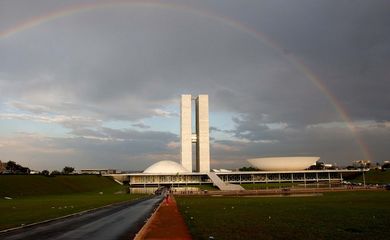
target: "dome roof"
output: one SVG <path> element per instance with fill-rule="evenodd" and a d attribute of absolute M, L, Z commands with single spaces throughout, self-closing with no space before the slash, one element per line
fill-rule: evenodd
<path fill-rule="evenodd" d="M 176 162 L 172 161 L 160 161 L 148 167 L 143 173 L 175 173 L 173 174 L 180 173 L 184 173 L 189 172 L 180 164 Z"/>
<path fill-rule="evenodd" d="M 305 156 L 301 157 L 277 157 L 259 158 L 249 159 L 247 160 L 250 164 L 259 169 L 265 171 L 294 171 L 303 170 L 309 168 L 310 166 L 315 164 L 319 159 L 319 157 L 310 157 Z"/>

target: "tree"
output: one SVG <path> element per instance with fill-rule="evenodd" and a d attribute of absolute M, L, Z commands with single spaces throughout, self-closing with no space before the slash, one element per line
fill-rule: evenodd
<path fill-rule="evenodd" d="M 390 163 L 388 162 L 384 163 L 382 166 L 382 170 L 390 169 Z"/>
<path fill-rule="evenodd" d="M 74 170 L 74 168 L 73 167 L 65 166 L 62 171 L 63 174 L 71 174 Z"/>
<path fill-rule="evenodd" d="M 239 168 L 239 171 L 258 171 L 260 170 L 256 168 L 249 166 L 251 167 L 245 167 Z"/>
<path fill-rule="evenodd" d="M 324 170 L 325 168 L 325 164 L 323 162 L 317 161 L 316 164 L 309 167 L 308 170 Z"/>
<path fill-rule="evenodd" d="M 62 174 L 58 171 L 57 170 L 53 170 L 50 175 L 54 176 L 55 175 L 59 175 Z"/>
<path fill-rule="evenodd" d="M 13 161 L 8 161 L 6 165 L 6 169 L 9 171 L 13 174 L 28 174 L 30 173 L 30 169 L 26 167 L 24 167 L 20 165 Z"/>
<path fill-rule="evenodd" d="M 30 174 L 30 169 L 29 168 L 20 166 L 19 171 L 18 169 L 19 173 L 26 174 Z"/>
<path fill-rule="evenodd" d="M 41 173 L 42 175 L 47 176 L 49 175 L 49 171 L 47 170 L 43 170 Z"/>
<path fill-rule="evenodd" d="M 16 162 L 12 161 L 8 161 L 6 165 L 6 169 L 12 172 L 16 171 L 17 170 L 17 166 Z"/>

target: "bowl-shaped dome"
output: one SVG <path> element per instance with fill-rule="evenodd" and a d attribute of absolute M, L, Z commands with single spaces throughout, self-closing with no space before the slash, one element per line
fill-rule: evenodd
<path fill-rule="evenodd" d="M 176 162 L 172 161 L 161 161 L 149 166 L 145 171 L 144 169 L 144 173 L 153 173 L 151 174 L 158 173 L 169 173 L 171 174 L 184 173 L 188 172 L 182 165 Z"/>
<path fill-rule="evenodd" d="M 259 158 L 249 159 L 247 160 L 250 164 L 259 169 L 265 171 L 294 171 L 303 170 L 309 168 L 310 166 L 315 164 L 319 159 L 319 157 L 269 157 L 265 158 Z"/>

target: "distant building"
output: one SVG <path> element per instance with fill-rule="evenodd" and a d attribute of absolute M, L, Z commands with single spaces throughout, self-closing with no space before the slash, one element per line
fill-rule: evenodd
<path fill-rule="evenodd" d="M 81 174 L 94 174 L 98 175 L 107 174 L 115 174 L 118 172 L 114 169 L 81 169 L 77 171 Z"/>
<path fill-rule="evenodd" d="M 386 170 L 390 169 L 390 161 L 384 161 L 383 165 L 382 165 L 381 169 Z"/>
<path fill-rule="evenodd" d="M 7 163 L 3 162 L 0 160 L 0 173 L 3 173 L 6 169 Z"/>
<path fill-rule="evenodd" d="M 371 164 L 371 161 L 369 160 L 355 160 L 357 161 L 353 161 L 353 166 L 356 168 L 361 168 L 366 169 L 370 168 Z"/>
<path fill-rule="evenodd" d="M 324 165 L 324 169 L 331 169 L 329 170 L 334 169 L 338 169 L 336 165 L 334 164 L 325 163 Z"/>

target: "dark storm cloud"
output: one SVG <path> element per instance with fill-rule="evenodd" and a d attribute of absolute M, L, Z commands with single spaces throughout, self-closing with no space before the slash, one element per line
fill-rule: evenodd
<path fill-rule="evenodd" d="M 326 87 L 342 102 L 353 119 L 363 119 L 388 120 L 389 116 L 383 109 L 390 106 L 390 98 L 387 93 L 390 89 L 389 81 L 390 43 L 390 17 L 389 12 L 390 6 L 387 1 L 298 1 L 289 3 L 288 11 L 284 11 L 282 16 L 271 25 L 260 24 L 262 29 L 271 35 L 292 54 L 302 59 L 323 82 Z M 279 8 L 283 9 L 284 4 L 280 4 Z"/>
<path fill-rule="evenodd" d="M 2 39 L 2 55 L 6 56 L 1 63 L 1 72 L 10 75 L 11 84 L 4 83 L 3 89 L 9 89 L 12 94 L 21 94 L 30 100 L 37 100 L 38 96 L 48 91 L 58 94 L 56 101 L 72 100 L 78 105 L 88 105 L 104 115 L 116 118 L 142 118 L 154 114 L 150 109 L 162 107 L 182 92 L 208 92 L 219 109 L 252 114 L 257 117 L 264 113 L 270 115 L 271 121 L 283 121 L 301 124 L 331 121 L 338 117 L 328 99 L 307 79 L 305 75 L 290 64 L 282 56 L 259 39 L 255 39 L 240 29 L 234 29 L 212 18 L 203 19 L 194 13 L 177 11 L 173 9 L 143 8 L 126 7 L 122 10 L 114 7 L 101 11 L 93 11 L 59 19 L 18 34 L 24 38 Z M 347 108 L 350 113 L 360 119 L 388 120 L 384 107 L 389 107 L 390 99 L 387 95 L 390 57 L 389 4 L 379 1 L 334 2 L 324 1 L 296 1 L 288 3 L 277 1 L 263 1 L 257 3 L 237 4 L 233 2 L 222 6 L 221 14 L 237 19 L 274 39 L 286 52 L 303 60 Z M 122 112 L 124 108 L 131 109 L 132 113 Z"/>
<path fill-rule="evenodd" d="M 153 115 L 152 109 L 162 107 L 182 92 L 208 92 L 219 108 L 231 111 L 266 111 L 271 113 L 273 108 L 268 107 L 270 101 L 278 101 L 282 106 L 286 99 L 291 102 L 301 103 L 306 89 L 313 90 L 312 86 L 305 86 L 306 82 L 299 80 L 302 76 L 271 49 L 253 37 L 214 19 L 203 19 L 198 15 L 178 12 L 171 10 L 143 9 L 147 14 L 141 14 L 131 8 L 126 12 L 114 8 L 106 11 L 117 13 L 120 17 L 101 17 L 101 12 L 76 15 L 69 19 L 65 18 L 47 23 L 31 31 L 28 38 L 16 38 L 1 50 L 7 55 L 7 60 L 1 65 L 4 72 L 13 71 L 12 84 L 5 83 L 3 88 L 8 90 L 6 95 L 19 95 L 30 101 L 46 105 L 50 104 L 64 112 L 59 103 L 66 101 L 73 103 L 76 110 L 85 105 L 102 115 L 122 119 L 135 119 Z M 226 91 L 237 97 L 233 99 L 224 99 Z M 281 83 L 287 91 L 280 89 L 278 94 L 269 94 L 279 88 Z M 51 98 L 41 97 L 48 92 L 52 94 Z M 298 80 L 288 81 L 294 74 Z M 293 95 L 288 94 L 292 89 L 296 90 Z M 254 100 L 260 104 L 248 104 Z M 131 113 L 122 109 L 131 109 Z M 296 94 L 303 97 L 297 99 Z M 149 21 L 144 21 L 146 15 Z M 28 34 L 24 32 L 19 35 Z"/>
<path fill-rule="evenodd" d="M 234 129 L 220 130 L 226 127 L 211 122 L 213 133 L 230 134 L 235 140 L 229 144 L 216 138 L 215 159 L 223 162 L 234 161 L 234 153 L 239 158 L 265 154 L 310 153 L 341 161 L 364 157 L 355 151 L 354 137 L 347 130 L 336 127 L 312 129 L 308 126 L 344 121 L 327 95 L 312 83 L 307 74 L 295 66 L 303 61 L 346 109 L 353 122 L 371 121 L 385 124 L 389 121 L 390 33 L 390 4 L 386 1 L 347 1 L 307 0 L 285 1 L 273 0 L 269 1 L 225 1 L 221 3 L 205 1 L 189 1 L 183 4 L 194 7 L 197 11 L 169 8 L 123 5 L 81 12 L 50 21 L 0 40 L 0 100 L 19 111 L 31 113 L 28 115 L 2 115 L 6 118 L 30 118 L 42 121 L 59 123 L 71 130 L 70 135 L 80 137 L 69 141 L 71 145 L 80 140 L 80 146 L 87 148 L 107 144 L 100 148 L 112 153 L 128 145 L 112 139 L 130 141 L 138 137 L 143 144 L 134 143 L 128 153 L 140 161 L 149 153 L 166 153 L 162 142 L 177 142 L 176 134 L 102 128 L 102 122 L 109 120 L 133 120 L 133 127 L 146 130 L 150 127 L 142 122 L 144 118 L 173 116 L 166 106 L 178 106 L 178 96 L 183 93 L 210 94 L 210 112 L 228 112 L 241 117 L 233 118 Z M 0 6 L 0 31 L 37 15 L 43 15 L 77 2 L 29 1 L 1 1 Z M 379 128 L 364 128 L 359 135 L 372 149 L 375 158 L 383 160 L 390 154 L 383 145 L 374 145 L 375 139 L 386 141 L 390 133 Z M 270 39 L 277 48 L 237 24 L 231 25 L 231 21 L 240 22 Z M 58 140 L 58 145 L 66 143 Z M 48 117 L 58 115 L 53 119 Z"/>
<path fill-rule="evenodd" d="M 370 119 L 381 120 L 389 120 L 388 112 L 383 110 L 390 107 L 390 98 L 387 93 L 390 89 L 388 81 L 389 77 L 390 47 L 390 17 L 389 13 L 390 7 L 387 1 L 311 1 L 303 0 L 286 2 L 287 1 L 261 1 L 244 4 L 233 1 L 223 6 L 213 6 L 215 11 L 232 16 L 266 35 L 279 46 L 282 51 L 291 58 L 301 61 L 308 66 L 311 70 L 345 107 L 353 119 L 366 120 Z M 250 96 L 245 101 L 253 111 L 246 111 L 258 113 L 260 109 L 268 113 L 277 121 L 287 119 L 291 122 L 298 123 L 311 123 L 331 121 L 338 117 L 337 113 L 333 113 L 327 98 L 321 99 L 322 92 L 301 85 L 313 85 L 304 74 L 297 76 L 287 74 L 287 78 L 273 76 L 273 92 L 265 86 L 265 91 L 260 91 L 265 84 L 258 82 L 257 89 L 252 85 L 251 90 L 260 89 L 257 97 L 253 99 L 254 94 L 249 90 Z M 258 103 L 269 103 L 275 111 L 270 110 Z M 231 96 L 242 97 L 239 95 L 230 93 Z M 253 108 L 254 104 L 260 107 Z"/>

